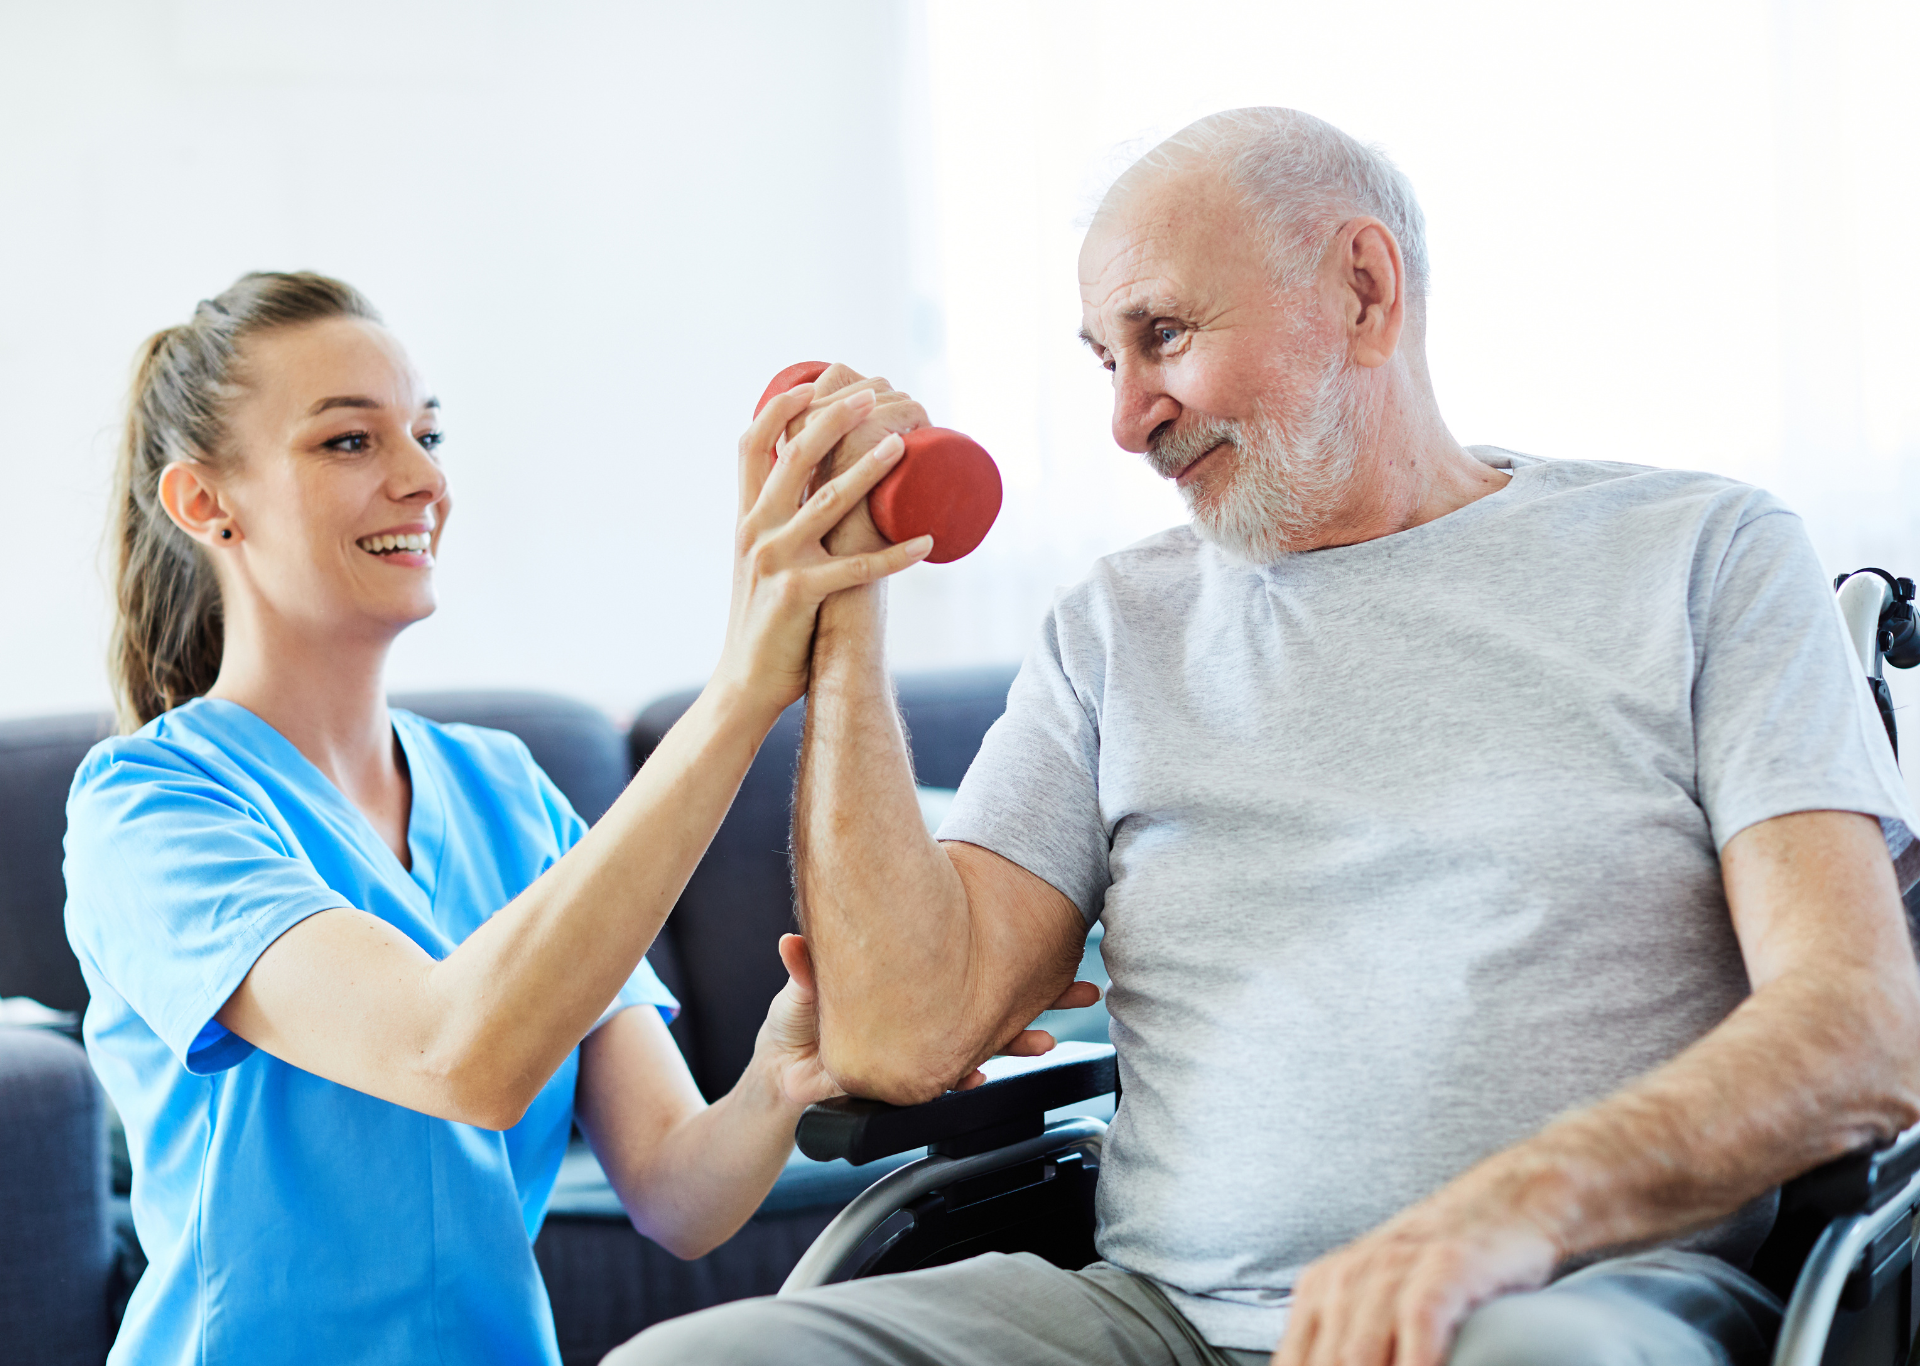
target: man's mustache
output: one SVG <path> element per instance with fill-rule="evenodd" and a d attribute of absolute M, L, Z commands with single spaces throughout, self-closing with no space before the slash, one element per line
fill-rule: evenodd
<path fill-rule="evenodd" d="M 1149 438 L 1145 460 L 1163 478 L 1173 478 L 1215 446 L 1223 442 L 1237 446 L 1241 445 L 1239 423 L 1224 419 L 1205 419 L 1183 431 L 1170 427 L 1163 427 Z"/>

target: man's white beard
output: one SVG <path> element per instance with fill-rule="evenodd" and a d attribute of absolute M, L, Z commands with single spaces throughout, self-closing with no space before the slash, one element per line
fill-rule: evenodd
<path fill-rule="evenodd" d="M 1162 475 L 1174 473 L 1223 440 L 1237 447 L 1238 461 L 1228 485 L 1204 495 L 1192 484 L 1181 489 L 1197 532 L 1230 556 L 1249 565 L 1269 564 L 1315 544 L 1317 535 L 1337 513 L 1354 479 L 1367 428 L 1356 368 L 1338 350 L 1329 355 L 1312 390 L 1296 402 L 1263 405 L 1257 416 L 1246 421 L 1212 420 L 1154 444 L 1147 459 Z"/>

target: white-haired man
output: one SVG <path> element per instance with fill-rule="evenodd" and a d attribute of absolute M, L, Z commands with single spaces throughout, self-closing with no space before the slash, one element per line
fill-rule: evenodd
<path fill-rule="evenodd" d="M 1920 987 L 1889 849 L 1911 863 L 1913 817 L 1799 522 L 1763 492 L 1715 477 L 1460 447 L 1441 420 L 1423 359 L 1425 244 L 1413 193 L 1387 161 L 1316 119 L 1286 110 L 1240 110 L 1202 120 L 1131 168 L 1100 208 L 1080 256 L 1085 341 L 1115 377 L 1114 437 L 1181 486 L 1193 521 L 1111 556 L 1057 601 L 935 844 L 918 825 L 912 778 L 883 665 L 881 588 L 831 599 L 820 617 L 795 831 L 803 914 L 819 983 L 827 1064 L 855 1092 L 917 1102 L 959 1079 L 1066 989 L 1090 921 L 1102 918 L 1124 1095 L 1102 1157 L 1097 1266 L 1078 1273 L 1002 1256 L 693 1315 L 636 1339 L 619 1361 L 949 1363 L 1457 1363 L 1749 1362 L 1765 1359 L 1779 1304 L 1741 1269 L 1770 1225 L 1769 1191 L 1792 1174 L 1920 1120 Z M 856 517 L 836 537 L 873 537 Z"/>

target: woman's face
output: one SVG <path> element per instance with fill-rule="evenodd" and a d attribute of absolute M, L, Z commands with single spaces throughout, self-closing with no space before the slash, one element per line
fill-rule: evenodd
<path fill-rule="evenodd" d="M 229 436 L 238 460 L 220 481 L 219 494 L 236 536 L 220 544 L 224 594 L 231 603 L 237 589 L 271 614 L 321 634 L 385 639 L 435 610 L 432 567 L 452 501 L 437 451 L 441 440 L 437 400 L 428 395 L 396 338 L 375 323 L 341 317 L 255 336 L 243 349 L 241 374 L 245 389 L 230 415 Z"/>

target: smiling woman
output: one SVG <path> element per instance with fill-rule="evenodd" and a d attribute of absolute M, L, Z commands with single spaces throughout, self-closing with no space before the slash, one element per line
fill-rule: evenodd
<path fill-rule="evenodd" d="M 707 1106 L 662 1023 L 676 1007 L 643 958 L 774 720 L 804 689 L 817 607 L 828 594 L 888 575 L 925 556 L 928 540 L 836 557 L 820 542 L 899 457 L 891 437 L 809 495 L 814 469 L 875 407 L 866 388 L 822 405 L 773 460 L 775 436 L 811 404 L 806 384 L 773 399 L 738 443 L 741 490 L 729 629 L 711 683 L 591 832 L 514 737 L 388 710 L 384 667 L 394 638 L 435 609 L 434 571 L 451 504 L 436 401 L 369 303 L 350 287 L 318 275 L 252 274 L 145 344 L 138 366 L 115 502 L 117 620 L 113 659 L 126 734 L 101 743 L 79 767 L 68 802 L 67 927 L 91 994 L 84 1027 L 90 1057 L 128 1130 L 135 1228 L 149 1259 L 115 1344 L 115 1362 L 558 1360 L 554 1329 L 530 1246 L 576 1121 L 638 1228 L 682 1256 L 706 1252 L 743 1224 L 782 1169 L 800 1107 L 834 1090 L 818 1063 L 810 969 L 798 936 L 780 945 L 793 980 L 774 1002 L 740 1084 Z"/>
<path fill-rule="evenodd" d="M 208 691 L 220 669 L 223 640 L 220 593 L 211 562 L 195 552 L 185 529 L 166 515 L 161 503 L 161 474 L 190 456 L 195 467 L 211 476 L 234 466 L 233 448 L 222 429 L 222 415 L 207 397 L 231 385 L 242 336 L 327 319 L 379 320 L 371 305 L 350 286 L 316 275 L 249 275 L 216 299 L 201 302 L 190 323 L 158 331 L 141 349 L 116 478 L 112 533 L 116 610 L 111 662 L 122 729 L 132 731 L 175 705 Z M 232 541 L 234 528 L 222 525 L 220 540 Z"/>

